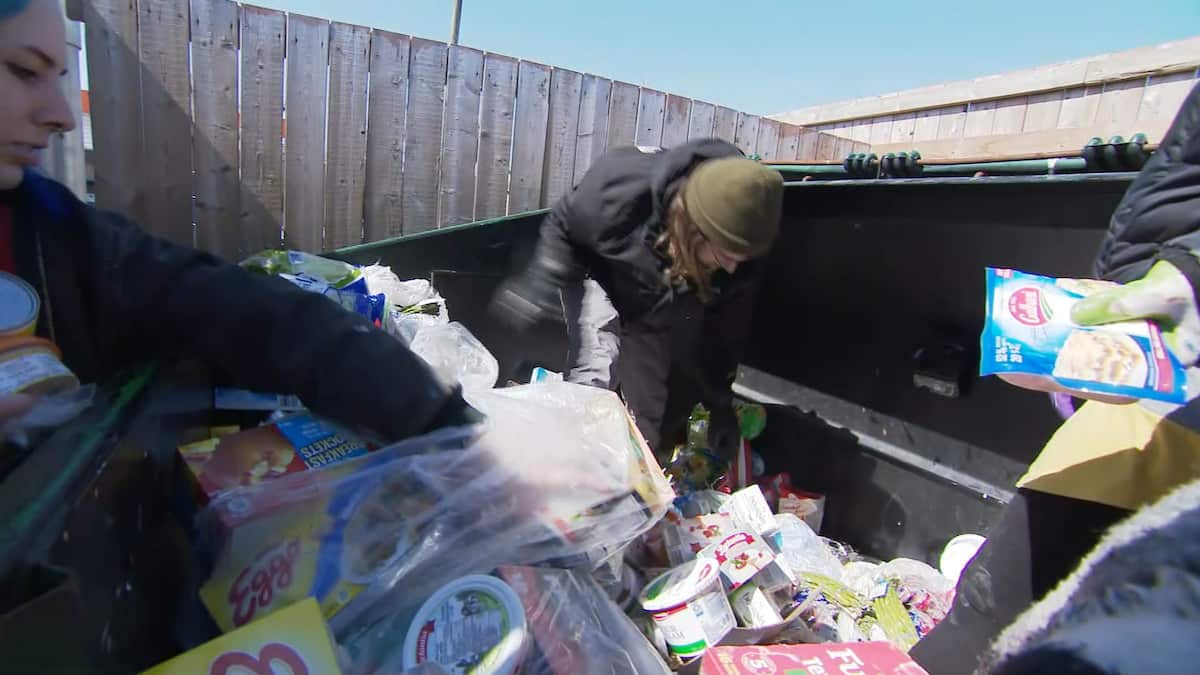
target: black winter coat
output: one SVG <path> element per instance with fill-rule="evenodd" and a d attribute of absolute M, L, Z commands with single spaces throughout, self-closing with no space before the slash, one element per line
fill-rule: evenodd
<path fill-rule="evenodd" d="M 125 367 L 157 359 L 187 358 L 205 362 L 234 385 L 256 390 L 296 394 L 316 412 L 354 428 L 367 430 L 386 440 L 400 440 L 456 419 L 467 410 L 457 392 L 439 380 L 424 362 L 400 342 L 322 296 L 302 291 L 285 281 L 252 273 L 211 255 L 152 237 L 124 218 L 85 205 L 60 184 L 28 171 L 19 189 L 0 196 L 13 206 L 13 234 L 18 274 L 36 288 L 43 302 L 37 332 L 58 344 L 66 364 L 85 382 L 103 381 Z"/>
<path fill-rule="evenodd" d="M 667 280 L 668 261 L 655 248 L 654 243 L 662 232 L 668 207 L 692 167 L 706 159 L 743 155 L 737 147 L 719 139 L 699 139 L 663 152 L 646 152 L 633 147 L 615 149 L 598 158 L 578 184 L 552 208 L 542 224 L 531 275 L 550 282 L 538 284 L 548 293 L 591 276 L 605 291 L 620 317 L 621 343 L 616 375 L 623 395 L 648 441 L 656 447 L 667 406 L 668 380 L 673 380 L 691 401 L 678 401 L 680 413 L 698 401 L 728 421 L 731 417 L 732 383 L 748 331 L 754 295 L 762 265 L 761 261 L 745 263 L 732 276 L 720 271 L 714 280 L 715 298 L 705 305 L 686 289 L 673 287 Z"/>

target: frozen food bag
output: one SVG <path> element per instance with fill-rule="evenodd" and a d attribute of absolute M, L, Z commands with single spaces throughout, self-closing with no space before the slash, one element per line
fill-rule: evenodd
<path fill-rule="evenodd" d="M 1091 393 L 1182 403 L 1187 401 L 1185 369 L 1167 349 L 1159 325 L 1149 321 L 1132 321 L 1100 326 L 1080 326 L 1071 320 L 1071 307 L 1082 298 L 1111 286 L 1109 282 L 1081 279 L 1058 279 L 1029 274 L 1014 270 L 988 268 L 987 273 L 987 311 L 981 345 L 981 374 L 1025 374 L 1049 378 L 1068 388 Z"/>

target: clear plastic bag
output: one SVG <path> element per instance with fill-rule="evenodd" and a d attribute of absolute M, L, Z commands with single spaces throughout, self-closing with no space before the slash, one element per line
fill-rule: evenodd
<path fill-rule="evenodd" d="M 18 416 L 0 423 L 0 439 L 18 446 L 29 446 L 34 436 L 61 426 L 83 413 L 92 403 L 96 390 L 95 385 L 84 385 L 67 392 L 42 396 L 37 398 L 30 409 Z"/>
<path fill-rule="evenodd" d="M 272 482 L 236 489 L 212 501 L 202 522 L 218 554 L 215 571 L 200 593 L 219 625 L 242 625 L 306 595 L 317 596 L 341 644 L 347 649 L 356 672 L 368 672 L 397 636 L 378 627 L 401 623 L 440 587 L 466 575 L 488 572 L 502 565 L 552 564 L 592 569 L 660 519 L 674 495 L 617 396 L 610 392 L 565 382 L 469 392 L 469 402 L 488 417 L 484 424 L 469 430 L 443 431 L 321 470 L 284 476 Z"/>
<path fill-rule="evenodd" d="M 459 382 L 466 391 L 492 389 L 500 375 L 498 361 L 479 340 L 474 337 L 466 327 L 459 323 L 453 323 L 424 326 L 420 328 L 410 342 L 410 348 L 432 366 L 436 372 L 449 382 Z"/>
<path fill-rule="evenodd" d="M 842 564 L 821 539 L 804 521 L 792 514 L 778 514 L 775 519 L 779 527 L 776 534 L 782 554 L 790 567 L 796 574 L 809 573 L 819 574 L 835 580 L 842 580 Z"/>

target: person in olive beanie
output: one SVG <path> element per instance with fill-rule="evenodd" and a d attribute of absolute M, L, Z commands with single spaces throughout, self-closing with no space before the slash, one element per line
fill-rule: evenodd
<path fill-rule="evenodd" d="M 733 145 L 717 139 L 699 139 L 665 151 L 631 147 L 612 150 L 598 159 L 572 191 L 555 204 L 543 222 L 533 262 L 502 286 L 492 301 L 492 311 L 517 331 L 543 320 L 565 319 L 570 343 L 566 380 L 619 391 L 651 447 L 662 456 L 671 449 L 663 446 L 682 433 L 688 412 L 699 401 L 711 411 L 710 444 L 715 452 L 732 457 L 738 441 L 731 386 L 749 327 L 754 293 L 765 256 L 778 236 L 784 181 L 779 173 L 748 159 Z"/>

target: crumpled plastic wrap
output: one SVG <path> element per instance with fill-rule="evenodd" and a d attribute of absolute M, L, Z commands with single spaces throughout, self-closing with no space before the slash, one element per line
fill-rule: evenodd
<path fill-rule="evenodd" d="M 546 564 L 591 569 L 644 532 L 664 514 L 674 495 L 616 394 L 569 383 L 550 383 L 468 393 L 469 402 L 488 417 L 484 424 L 465 432 L 443 431 L 426 438 L 411 440 L 320 471 L 288 475 L 268 483 L 236 489 L 215 498 L 206 510 L 203 530 L 215 534 L 216 569 L 200 595 L 211 610 L 239 612 L 242 624 L 285 606 L 292 596 L 316 595 L 355 672 L 373 672 L 373 665 L 397 637 L 392 631 L 380 636 L 380 626 L 414 614 L 424 600 L 447 583 L 468 574 L 487 573 L 502 565 Z"/>
<path fill-rule="evenodd" d="M 425 279 L 401 280 L 389 267 L 376 264 L 361 268 L 367 285 L 371 292 L 384 294 L 392 306 L 392 318 L 400 336 L 410 343 L 422 328 L 444 325 L 450 322 L 449 315 L 445 299 L 434 290 L 430 281 Z"/>
<path fill-rule="evenodd" d="M 797 574 L 806 573 L 819 574 L 835 580 L 842 580 L 842 564 L 821 539 L 804 521 L 792 514 L 777 514 L 775 518 L 779 527 L 777 535 L 782 553 L 791 569 Z"/>
<path fill-rule="evenodd" d="M 96 389 L 95 385 L 84 385 L 66 392 L 41 396 L 36 399 L 30 409 L 17 417 L 6 420 L 0 426 L 0 439 L 18 446 L 28 446 L 36 435 L 56 428 L 70 421 L 89 408 L 94 398 Z"/>
<path fill-rule="evenodd" d="M 462 324 L 454 322 L 446 324 L 423 325 L 416 333 L 409 345 L 411 350 L 423 358 L 441 376 L 449 382 L 459 382 L 466 391 L 490 389 L 494 387 L 499 376 L 499 365 L 497 360 L 477 338 Z"/>

